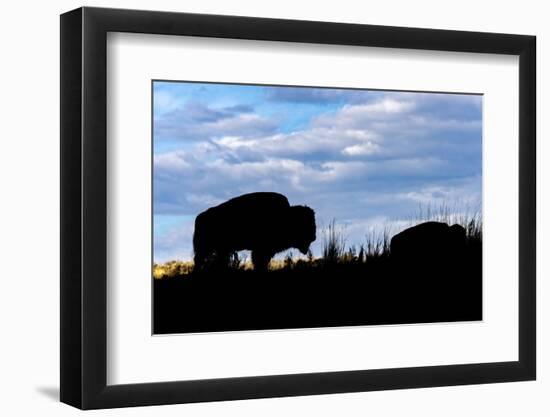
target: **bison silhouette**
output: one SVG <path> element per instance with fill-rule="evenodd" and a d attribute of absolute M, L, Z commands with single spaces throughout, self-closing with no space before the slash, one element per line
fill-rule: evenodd
<path fill-rule="evenodd" d="M 308 251 L 310 245 L 316 238 L 316 228 L 314 211 L 306 206 L 290 206 L 287 198 L 281 194 L 270 192 L 256 192 L 235 197 L 217 206 L 212 207 L 196 216 L 193 240 L 195 270 L 200 270 L 211 264 L 227 265 L 231 254 L 241 250 L 250 250 L 255 270 L 266 270 L 270 260 L 276 253 L 292 248 L 296 248 L 305 255 Z"/>
<path fill-rule="evenodd" d="M 408 228 L 392 237 L 390 244 L 390 252 L 392 257 L 401 260 L 405 260 L 408 264 L 413 264 L 426 261 L 428 259 L 433 263 L 445 262 L 454 259 L 458 259 L 464 252 L 466 245 L 466 233 L 465 228 L 457 224 L 450 226 L 446 223 L 430 221 Z"/>

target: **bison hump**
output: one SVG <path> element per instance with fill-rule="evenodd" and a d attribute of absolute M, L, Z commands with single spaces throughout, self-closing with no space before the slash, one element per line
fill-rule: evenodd
<path fill-rule="evenodd" d="M 255 204 L 262 203 L 274 203 L 289 206 L 289 203 L 287 197 L 279 193 L 271 192 L 255 192 L 241 195 L 233 198 L 227 201 L 226 203 L 237 202 L 247 202 Z"/>
<path fill-rule="evenodd" d="M 257 226 L 263 226 L 278 227 L 281 218 L 285 217 L 290 206 L 286 197 L 281 194 L 270 192 L 257 192 L 255 193 L 245 194 L 231 199 L 217 206 L 208 209 L 198 215 L 195 221 L 195 229 L 202 228 L 211 228 L 226 232 L 238 232 L 234 229 L 239 226 L 247 228 L 253 228 Z M 245 232 L 241 228 L 239 232 Z"/>
<path fill-rule="evenodd" d="M 233 198 L 211 209 L 225 209 L 254 210 L 285 208 L 288 208 L 290 205 L 287 198 L 281 194 L 273 192 L 256 192 L 245 194 Z"/>

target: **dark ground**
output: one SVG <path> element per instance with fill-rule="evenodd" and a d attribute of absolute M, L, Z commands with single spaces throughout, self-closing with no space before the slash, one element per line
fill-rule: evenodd
<path fill-rule="evenodd" d="M 154 334 L 321 327 L 440 322 L 473 321 L 482 319 L 482 281 L 481 244 L 470 247 L 460 257 L 414 262 L 398 262 L 387 255 L 364 263 L 337 263 L 332 265 L 304 263 L 288 268 L 259 273 L 249 270 L 231 270 L 217 273 L 213 271 L 178 277 L 154 280 Z"/>

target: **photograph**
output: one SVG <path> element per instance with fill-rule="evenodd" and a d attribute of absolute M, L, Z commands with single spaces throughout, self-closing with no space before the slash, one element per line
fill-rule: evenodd
<path fill-rule="evenodd" d="M 410 91 L 329 87 L 244 84 L 174 80 L 152 80 L 152 248 L 153 334 L 171 334 L 255 330 L 482 321 L 482 204 L 483 94 Z"/>

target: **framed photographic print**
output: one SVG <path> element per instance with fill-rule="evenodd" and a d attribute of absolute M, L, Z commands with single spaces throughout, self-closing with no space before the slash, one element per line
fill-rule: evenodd
<path fill-rule="evenodd" d="M 61 401 L 85 409 L 531 380 L 536 374 L 535 327 L 535 37 L 527 36 L 244 17 L 93 8 L 82 8 L 61 15 Z"/>

